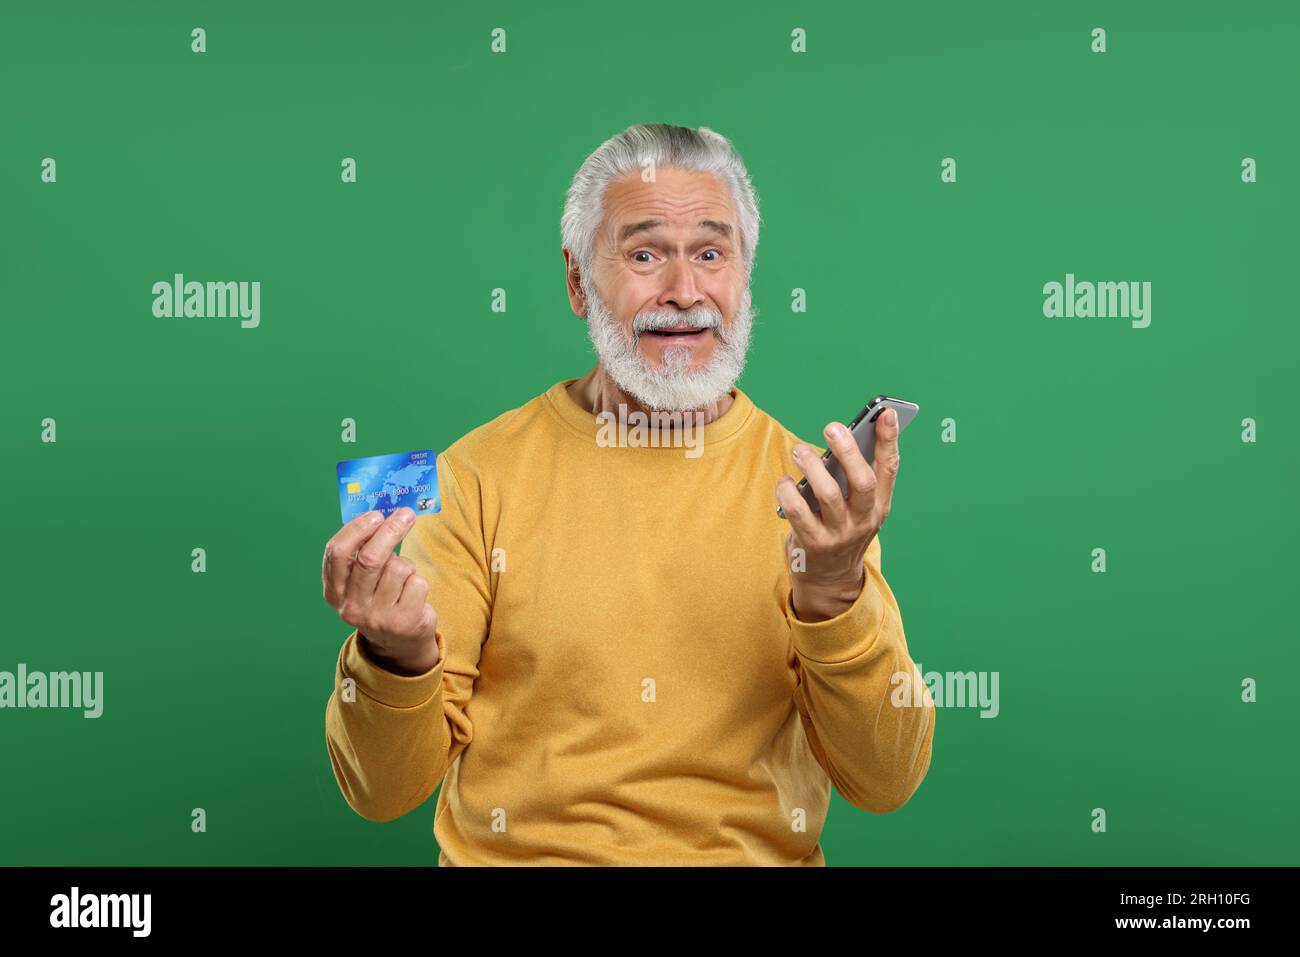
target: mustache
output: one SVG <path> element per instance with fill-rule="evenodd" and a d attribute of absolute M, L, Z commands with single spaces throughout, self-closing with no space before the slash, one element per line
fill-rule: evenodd
<path fill-rule="evenodd" d="M 720 335 L 722 331 L 722 315 L 716 310 L 705 307 L 698 307 L 684 313 L 680 312 L 649 312 L 638 314 L 634 319 L 632 329 L 633 336 L 637 336 L 644 332 L 682 326 L 713 330 Z"/>

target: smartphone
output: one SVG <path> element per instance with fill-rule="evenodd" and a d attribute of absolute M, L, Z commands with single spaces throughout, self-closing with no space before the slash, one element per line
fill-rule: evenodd
<path fill-rule="evenodd" d="M 886 408 L 892 408 L 896 411 L 900 434 L 914 418 L 919 410 L 918 404 L 879 394 L 868 403 L 849 425 L 849 430 L 867 462 L 872 464 L 875 444 L 875 421 Z M 828 446 L 822 457 L 822 461 L 831 476 L 837 480 L 842 494 L 847 497 L 847 478 L 839 462 Z M 797 490 L 815 513 L 820 513 L 820 503 L 805 477 L 797 484 Z M 777 506 L 777 515 L 786 518 L 782 507 Z"/>

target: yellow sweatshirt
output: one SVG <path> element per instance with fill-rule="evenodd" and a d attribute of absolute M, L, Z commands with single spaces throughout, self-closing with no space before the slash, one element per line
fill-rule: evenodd
<path fill-rule="evenodd" d="M 369 821 L 390 821 L 421 805 L 442 782 L 433 825 L 441 865 L 825 865 L 820 840 L 832 784 L 851 805 L 878 814 L 908 801 L 929 768 L 935 711 L 928 706 L 898 706 L 898 673 L 920 678 L 907 648 L 898 605 L 882 573 L 879 536 L 866 552 L 866 582 L 857 603 L 834 619 L 808 624 L 793 616 L 784 540 L 791 526 L 777 515 L 774 489 L 782 472 L 799 476 L 790 452 L 797 439 L 737 388 L 728 411 L 702 429 L 702 445 L 608 446 L 618 423 L 599 422 L 567 393 L 568 380 L 467 434 L 437 457 L 442 512 L 419 517 L 399 550 L 429 582 L 442 659 L 425 675 L 406 677 L 382 670 L 363 654 L 354 631 L 343 643 L 325 720 L 327 751 L 348 805 Z"/>

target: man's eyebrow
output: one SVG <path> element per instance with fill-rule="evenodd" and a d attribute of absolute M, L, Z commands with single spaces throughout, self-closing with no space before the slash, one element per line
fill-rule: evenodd
<path fill-rule="evenodd" d="M 664 221 L 656 219 L 649 219 L 624 226 L 621 230 L 619 236 L 619 241 L 624 242 L 629 238 L 641 232 L 646 232 L 665 225 Z M 697 226 L 717 232 L 727 239 L 732 239 L 732 227 L 728 223 L 705 219 L 699 222 Z"/>

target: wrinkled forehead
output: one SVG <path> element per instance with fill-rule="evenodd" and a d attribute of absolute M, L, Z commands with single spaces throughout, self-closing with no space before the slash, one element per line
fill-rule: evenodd
<path fill-rule="evenodd" d="M 655 172 L 653 181 L 646 182 L 639 172 L 631 173 L 611 183 L 606 191 L 602 227 L 608 240 L 616 245 L 650 233 L 707 235 L 712 240 L 736 241 L 738 228 L 735 207 L 731 192 L 723 178 L 715 174 L 662 166 Z"/>

